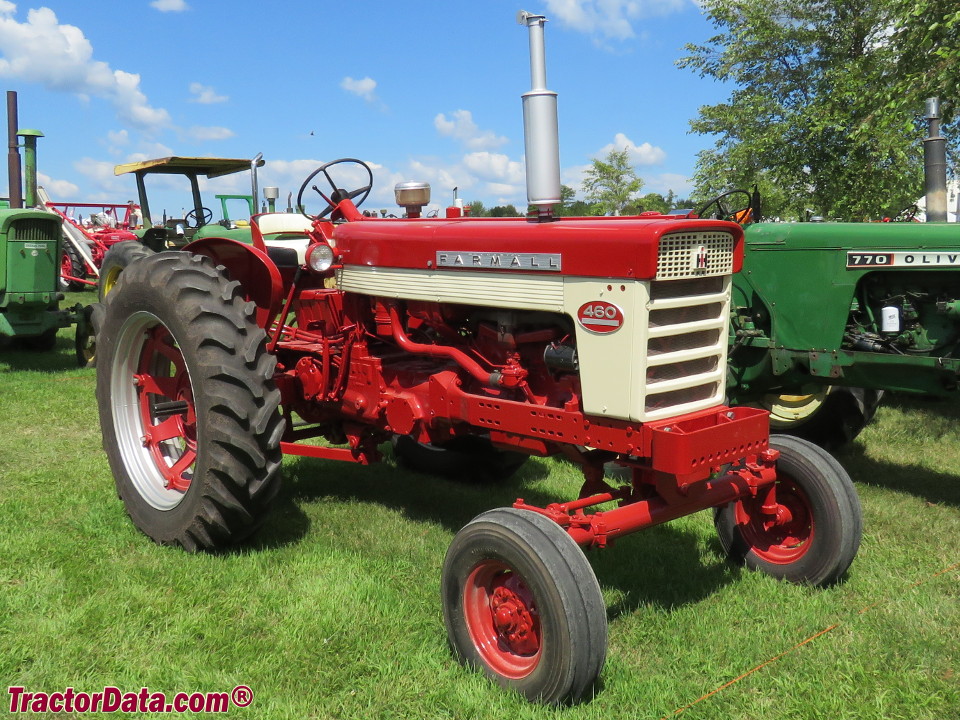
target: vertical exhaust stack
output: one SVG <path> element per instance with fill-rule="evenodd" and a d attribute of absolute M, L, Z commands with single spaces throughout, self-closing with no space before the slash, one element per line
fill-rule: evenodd
<path fill-rule="evenodd" d="M 526 165 L 526 176 L 528 204 L 535 206 L 540 219 L 548 219 L 552 214 L 554 206 L 559 204 L 561 199 L 557 94 L 546 88 L 546 77 L 543 29 L 546 17 L 521 10 L 516 17 L 519 23 L 527 26 L 529 31 L 530 55 L 531 89 L 522 95 Z"/>
<path fill-rule="evenodd" d="M 926 102 L 926 118 L 928 122 L 928 137 L 923 141 L 924 157 L 926 222 L 947 222 L 946 168 L 945 139 L 940 133 L 940 105 L 939 98 L 929 98 Z"/>
<path fill-rule="evenodd" d="M 22 179 L 18 139 L 17 134 L 18 124 L 17 92 L 13 91 L 7 91 L 8 152 L 8 181 L 9 207 L 16 209 L 23 208 L 22 185 Z"/>

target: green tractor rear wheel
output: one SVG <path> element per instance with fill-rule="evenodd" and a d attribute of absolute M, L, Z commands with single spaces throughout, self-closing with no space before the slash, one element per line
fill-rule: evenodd
<path fill-rule="evenodd" d="M 835 386 L 828 386 L 807 394 L 767 394 L 759 404 L 770 412 L 770 426 L 772 431 L 800 437 L 828 449 L 835 449 L 853 441 L 872 419 L 882 399 L 883 391 Z"/>

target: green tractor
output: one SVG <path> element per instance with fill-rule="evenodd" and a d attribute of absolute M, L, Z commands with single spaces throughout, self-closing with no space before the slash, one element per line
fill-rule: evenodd
<path fill-rule="evenodd" d="M 76 346 L 80 365 L 87 365 L 90 336 L 89 310 L 79 305 L 69 309 L 60 309 L 64 297 L 59 288 L 59 280 L 62 236 L 61 217 L 38 208 L 38 195 L 36 179 L 36 142 L 43 134 L 36 130 L 11 130 L 12 136 L 9 188 L 11 196 L 0 211 L 0 347 L 21 347 L 28 350 L 49 351 L 55 348 L 59 329 L 77 324 Z M 23 138 L 25 191 L 21 193 L 21 178 L 17 137 Z M 16 113 L 14 97 L 13 103 L 12 118 Z M 8 93 L 8 111 L 11 100 Z"/>
<path fill-rule="evenodd" d="M 257 168 L 263 166 L 262 154 L 258 154 L 253 160 L 210 157 L 166 157 L 115 166 L 115 175 L 134 174 L 143 221 L 143 227 L 135 231 L 139 240 L 116 243 L 105 254 L 100 272 L 99 293 L 101 301 L 115 284 L 124 268 L 137 259 L 164 250 L 181 248 L 193 240 L 211 236 L 234 239 L 248 244 L 252 242 L 248 219 L 257 212 L 255 199 L 258 195 L 257 180 Z M 190 209 L 179 216 L 168 216 L 165 210 L 160 217 L 152 212 L 147 191 L 146 176 L 181 176 L 187 179 L 191 196 Z M 205 206 L 200 187 L 200 177 L 211 179 L 249 170 L 251 174 L 252 195 L 229 194 L 215 195 L 221 206 L 222 218 L 218 221 L 213 221 L 213 212 Z M 238 203 L 243 207 L 242 217 L 231 219 L 228 207 Z M 271 211 L 276 193 L 271 193 Z"/>
<path fill-rule="evenodd" d="M 758 195 L 738 189 L 710 202 L 697 213 L 702 216 L 720 215 L 743 222 L 745 231 L 744 270 L 733 277 L 732 318 L 728 363 L 728 402 L 763 407 L 771 411 L 771 427 L 828 446 L 838 446 L 853 439 L 872 418 L 884 390 L 938 397 L 955 395 L 960 383 L 960 224 L 931 222 L 823 223 L 751 222 L 760 216 Z"/>
<path fill-rule="evenodd" d="M 167 249 L 181 248 L 192 240 L 208 236 L 226 237 L 250 243 L 249 217 L 256 213 L 255 200 L 258 194 L 257 183 L 257 168 L 263 166 L 262 154 L 251 160 L 208 157 L 168 157 L 115 166 L 115 175 L 131 174 L 135 175 L 144 228 L 139 234 L 144 245 L 157 252 Z M 180 217 L 168 217 L 164 211 L 162 220 L 153 214 L 148 198 L 145 179 L 149 175 L 184 176 L 190 184 L 191 208 Z M 211 179 L 250 170 L 251 174 L 252 195 L 216 195 L 221 204 L 222 219 L 214 222 L 213 213 L 204 203 L 200 188 L 200 177 Z M 228 212 L 228 201 L 238 201 L 245 206 L 245 217 L 232 221 Z"/>

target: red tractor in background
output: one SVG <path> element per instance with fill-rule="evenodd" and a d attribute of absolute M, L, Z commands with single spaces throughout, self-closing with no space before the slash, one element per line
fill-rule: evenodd
<path fill-rule="evenodd" d="M 138 236 L 132 231 L 140 225 L 139 207 L 133 203 L 120 204 L 110 203 L 75 203 L 53 202 L 47 200 L 45 207 L 62 218 L 64 241 L 61 253 L 60 274 L 60 290 L 82 290 L 86 286 L 95 286 L 98 282 L 89 278 L 98 278 L 107 251 L 119 242 L 136 240 Z M 80 216 L 82 212 L 87 212 L 87 219 L 83 220 Z"/>
<path fill-rule="evenodd" d="M 860 504 L 848 475 L 828 453 L 800 439 L 768 436 L 768 414 L 760 409 L 724 405 L 731 276 L 743 262 L 743 231 L 735 222 L 667 217 L 553 218 L 549 208 L 560 198 L 555 141 L 531 147 L 556 132 L 555 98 L 535 71 L 533 88 L 524 98 L 530 200 L 540 211 L 528 219 L 468 218 L 452 207 L 445 218 L 418 218 L 424 186 L 405 183 L 396 192 L 409 217 L 377 220 L 358 211 L 371 185 L 345 191 L 335 180 L 337 165 L 360 160 L 338 160 L 321 166 L 303 183 L 297 203 L 313 188 L 327 205 L 316 217 L 268 214 L 252 218 L 253 246 L 212 236 L 131 262 L 107 296 L 98 336 L 97 396 L 105 447 L 119 493 L 134 524 L 155 541 L 192 550 L 225 548 L 260 527 L 278 490 L 283 453 L 366 464 L 381 460 L 381 445 L 397 435 L 431 448 L 457 447 L 483 463 L 502 455 L 562 455 L 583 466 L 584 482 L 578 498 L 537 507 L 524 501 L 483 513 L 457 533 L 446 555 L 441 579 L 443 612 L 449 642 L 459 660 L 533 700 L 559 704 L 588 696 L 605 660 L 607 624 L 601 588 L 581 548 L 604 548 L 623 535 L 711 507 L 722 545 L 732 560 L 794 582 L 824 585 L 839 581 L 856 556 L 861 534 Z M 525 14 L 534 65 L 542 70 L 542 16 Z M 608 461 L 630 469 L 629 483 L 617 486 L 603 476 Z M 311 185 L 319 175 L 329 187 Z"/>

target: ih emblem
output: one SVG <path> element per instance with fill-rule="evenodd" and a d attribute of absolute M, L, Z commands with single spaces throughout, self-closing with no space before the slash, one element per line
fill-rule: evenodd
<path fill-rule="evenodd" d="M 703 271 L 707 270 L 709 258 L 707 248 L 701 245 L 692 252 L 691 257 L 691 269 L 695 271 Z"/>

